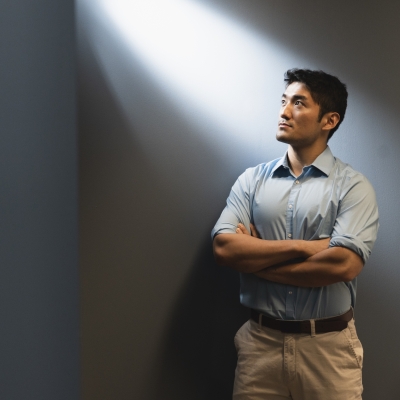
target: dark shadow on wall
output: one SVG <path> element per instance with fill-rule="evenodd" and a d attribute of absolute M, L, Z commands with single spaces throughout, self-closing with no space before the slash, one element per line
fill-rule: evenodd
<path fill-rule="evenodd" d="M 151 398 L 167 400 L 185 399 L 202 400 L 228 400 L 232 398 L 234 371 L 236 364 L 236 352 L 233 341 L 234 335 L 239 328 L 249 317 L 248 310 L 239 304 L 239 274 L 225 267 L 217 266 L 213 258 L 210 236 L 205 238 L 192 269 L 190 276 L 182 290 L 174 307 L 174 312 L 169 323 L 165 340 L 161 345 L 160 364 L 153 380 L 155 391 Z"/>
<path fill-rule="evenodd" d="M 387 266 L 391 265 L 390 257 L 384 249 L 378 246 L 374 250 L 371 258 L 358 278 L 357 301 L 355 312 L 355 318 L 358 335 L 364 347 L 363 383 L 364 389 L 363 400 L 384 399 L 396 399 L 399 387 L 398 382 L 398 354 L 400 354 L 400 344 L 397 339 L 399 330 L 397 319 L 393 317 L 393 310 L 397 308 L 397 303 L 392 300 L 397 297 L 399 279 L 397 271 L 391 277 L 387 275 Z M 373 321 L 379 320 L 378 325 Z"/>

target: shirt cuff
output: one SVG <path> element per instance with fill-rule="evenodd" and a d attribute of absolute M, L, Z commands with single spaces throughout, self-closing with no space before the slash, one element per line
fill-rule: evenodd
<path fill-rule="evenodd" d="M 363 259 L 364 263 L 366 263 L 371 253 L 371 251 L 365 243 L 360 239 L 356 236 L 349 234 L 345 234 L 341 235 L 333 236 L 330 241 L 329 247 L 343 247 L 348 248 L 356 253 Z"/>
<path fill-rule="evenodd" d="M 224 223 L 213 229 L 211 233 L 211 238 L 213 241 L 214 237 L 218 234 L 227 233 L 236 233 L 237 226 L 228 223 Z"/>

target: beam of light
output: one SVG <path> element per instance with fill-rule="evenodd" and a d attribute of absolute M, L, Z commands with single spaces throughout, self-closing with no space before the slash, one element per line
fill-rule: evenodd
<path fill-rule="evenodd" d="M 272 120 L 275 129 L 279 104 L 279 96 L 283 87 L 281 77 L 284 69 L 282 51 L 273 42 L 268 42 L 241 25 L 200 3 L 189 0 L 92 0 L 93 5 L 102 16 L 104 23 L 112 28 L 131 50 L 135 57 L 141 60 L 158 84 L 180 108 L 192 115 L 197 112 L 210 119 L 229 133 L 230 139 L 235 139 L 247 143 L 267 130 L 266 120 Z M 108 71 L 109 78 L 120 93 L 124 90 L 124 86 L 113 73 L 112 61 L 103 54 L 102 61 Z M 267 99 L 270 91 L 274 92 L 275 103 L 272 108 Z M 280 78 L 276 83 L 269 80 L 274 74 Z"/>

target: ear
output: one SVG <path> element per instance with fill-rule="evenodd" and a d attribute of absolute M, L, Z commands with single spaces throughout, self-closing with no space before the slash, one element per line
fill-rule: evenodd
<path fill-rule="evenodd" d="M 340 115 L 336 112 L 327 112 L 322 118 L 323 125 L 321 129 L 329 131 L 336 127 L 340 120 Z"/>

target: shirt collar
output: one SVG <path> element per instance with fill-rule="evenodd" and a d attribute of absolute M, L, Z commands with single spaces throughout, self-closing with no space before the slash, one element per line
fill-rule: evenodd
<path fill-rule="evenodd" d="M 287 160 L 287 151 L 284 156 L 280 159 L 277 162 L 273 168 L 271 172 L 271 176 L 273 176 L 275 173 L 280 167 L 284 167 L 285 169 L 289 170 L 289 168 Z"/>
<path fill-rule="evenodd" d="M 325 150 L 321 153 L 311 165 L 312 165 L 320 170 L 326 175 L 328 176 L 333 167 L 335 163 L 335 159 L 328 145 Z"/>
<path fill-rule="evenodd" d="M 335 159 L 328 145 L 325 150 L 317 157 L 311 165 L 318 169 L 328 176 L 335 163 Z M 271 172 L 272 176 L 278 168 L 283 167 L 289 169 L 288 159 L 287 158 L 287 150 L 285 155 L 278 161 Z"/>

